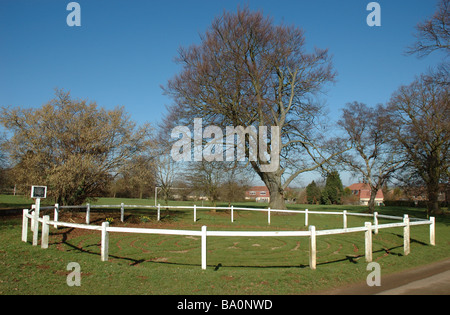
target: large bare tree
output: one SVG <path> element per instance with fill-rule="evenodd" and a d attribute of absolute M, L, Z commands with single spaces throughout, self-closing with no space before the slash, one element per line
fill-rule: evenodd
<path fill-rule="evenodd" d="M 150 130 L 148 125 L 137 128 L 122 108 L 107 110 L 97 107 L 96 103 L 72 99 L 69 92 L 57 89 L 56 97 L 40 108 L 1 108 L 0 122 L 12 133 L 12 137 L 5 144 L 14 167 L 13 171 L 16 183 L 21 185 L 26 192 L 32 184 L 49 185 L 49 196 L 54 197 L 59 204 L 78 204 L 90 197 L 96 197 L 105 190 L 107 185 L 111 180 L 128 161 L 147 149 L 150 145 Z"/>
<path fill-rule="evenodd" d="M 417 39 L 415 43 L 407 49 L 407 54 L 416 54 L 421 57 L 427 56 L 428 55 L 435 51 L 443 51 L 448 57 L 450 54 L 450 0 L 440 0 L 435 14 L 430 18 L 423 22 L 419 23 L 416 27 L 417 32 L 415 36 Z"/>
<path fill-rule="evenodd" d="M 174 100 L 166 120 L 173 125 L 192 125 L 194 118 L 203 118 L 203 124 L 215 125 L 224 128 L 230 126 L 247 128 L 253 126 L 257 130 L 262 126 L 279 128 L 279 135 L 271 134 L 267 152 L 272 158 L 279 159 L 281 165 L 272 171 L 265 171 L 263 167 L 270 163 L 258 155 L 257 159 L 248 161 L 269 190 L 271 198 L 270 207 L 285 209 L 283 193 L 290 182 L 303 172 L 314 170 L 326 163 L 330 155 L 326 150 L 330 147 L 323 137 L 324 133 L 320 120 L 323 116 L 323 107 L 316 100 L 316 93 L 321 92 L 327 83 L 334 81 L 335 73 L 327 50 L 317 48 L 311 52 L 307 52 L 303 30 L 294 26 L 276 25 L 260 12 L 251 12 L 248 8 L 238 9 L 236 14 L 226 12 L 215 20 L 203 36 L 200 44 L 180 49 L 178 60 L 182 67 L 182 71 L 167 83 L 165 90 Z M 246 141 L 246 153 L 249 158 L 249 145 Z M 273 152 L 276 144 L 280 145 L 277 153 Z"/>
<path fill-rule="evenodd" d="M 389 104 L 391 115 L 390 127 L 393 132 L 393 136 L 402 148 L 398 153 L 403 155 L 408 159 L 409 173 L 414 177 L 419 177 L 426 188 L 428 199 L 428 214 L 439 213 L 439 206 L 438 199 L 440 182 L 448 181 L 449 175 L 450 120 L 449 87 L 434 80 L 428 80 L 428 76 L 422 75 L 409 85 L 400 87 L 393 95 Z"/>
<path fill-rule="evenodd" d="M 342 116 L 338 123 L 346 132 L 352 149 L 338 157 L 342 166 L 356 175 L 362 176 L 371 189 L 371 193 L 369 201 L 369 212 L 373 214 L 375 203 L 375 198 L 377 193 L 390 178 L 392 174 L 402 167 L 406 161 L 405 156 L 401 155 L 396 147 L 397 144 L 390 135 L 390 127 L 386 108 L 381 104 L 375 107 L 370 107 L 365 104 L 356 102 L 346 104 Z"/>
<path fill-rule="evenodd" d="M 438 3 L 437 9 L 433 16 L 425 21 L 417 24 L 415 37 L 417 39 L 415 43 L 407 49 L 407 54 L 414 54 L 421 58 L 429 55 L 434 52 L 442 52 L 444 56 L 443 60 L 436 68 L 429 71 L 430 73 L 426 79 L 448 87 L 450 84 L 450 63 L 448 58 L 450 57 L 450 0 L 440 0 Z"/>

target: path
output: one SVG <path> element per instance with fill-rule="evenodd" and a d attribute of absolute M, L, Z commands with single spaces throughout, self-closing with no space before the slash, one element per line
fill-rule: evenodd
<path fill-rule="evenodd" d="M 450 258 L 438 262 L 424 266 L 385 276 L 381 275 L 381 287 L 369 287 L 366 283 L 362 283 L 325 291 L 318 293 L 326 295 L 371 295 L 375 294 L 384 295 L 445 295 L 450 295 Z"/>

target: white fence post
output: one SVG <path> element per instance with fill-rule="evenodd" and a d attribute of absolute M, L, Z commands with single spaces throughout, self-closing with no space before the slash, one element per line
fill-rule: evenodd
<path fill-rule="evenodd" d="M 196 213 L 196 205 L 194 205 L 194 222 L 198 221 L 197 220 Z"/>
<path fill-rule="evenodd" d="M 27 242 L 28 225 L 29 219 L 27 216 L 29 212 L 29 210 L 27 209 L 23 209 L 23 213 L 22 230 L 22 240 L 23 242 Z"/>
<path fill-rule="evenodd" d="M 90 224 L 90 205 L 88 202 L 86 205 L 86 224 Z"/>
<path fill-rule="evenodd" d="M 378 212 L 374 212 L 374 233 L 377 234 L 378 234 Z"/>
<path fill-rule="evenodd" d="M 202 226 L 201 235 L 201 260 L 202 270 L 206 270 L 207 264 L 207 252 L 206 248 L 207 242 L 206 244 L 207 230 L 207 226 Z"/>
<path fill-rule="evenodd" d="M 436 245 L 435 238 L 435 217 L 430 217 L 431 224 L 430 225 L 430 245 L 434 246 Z"/>
<path fill-rule="evenodd" d="M 404 215 L 404 219 L 403 221 L 405 225 L 404 230 L 404 254 L 405 256 L 409 254 L 410 252 L 410 221 L 408 215 Z"/>
<path fill-rule="evenodd" d="M 160 204 L 158 204 L 157 209 L 157 221 L 160 221 Z"/>
<path fill-rule="evenodd" d="M 38 220 L 39 218 L 40 202 L 40 198 L 37 198 L 36 201 L 36 205 L 34 213 L 33 232 L 33 241 L 32 245 L 35 246 L 37 246 L 38 242 L 39 222 Z"/>
<path fill-rule="evenodd" d="M 101 261 L 108 261 L 109 251 L 109 234 L 107 230 L 107 229 L 109 226 L 109 222 L 104 222 L 102 223 L 101 238 Z"/>
<path fill-rule="evenodd" d="M 124 203 L 121 203 L 121 219 L 120 217 L 121 222 L 124 222 Z"/>
<path fill-rule="evenodd" d="M 57 202 L 54 207 L 54 221 L 57 222 L 59 218 L 59 205 Z M 55 222 L 54 227 L 55 228 L 59 227 L 58 226 Z"/>
<path fill-rule="evenodd" d="M 316 230 L 315 226 L 311 226 L 309 227 L 310 235 L 310 247 L 309 260 L 310 268 L 313 270 L 317 269 L 316 268 Z"/>
<path fill-rule="evenodd" d="M 41 248 L 46 249 L 48 248 L 49 234 L 49 226 L 48 222 L 50 219 L 51 218 L 47 215 L 45 215 L 44 217 L 43 215 L 42 227 L 41 246 Z"/>
<path fill-rule="evenodd" d="M 31 212 L 32 216 L 31 221 L 31 225 L 30 227 L 32 232 L 34 232 L 34 224 L 35 226 L 34 222 L 35 222 L 34 218 L 35 212 L 36 210 L 35 205 L 31 205 Z"/>
<path fill-rule="evenodd" d="M 296 232 L 245 232 L 241 235 L 235 232 L 213 231 L 207 232 L 207 226 L 202 226 L 201 232 L 180 231 L 152 229 L 144 229 L 143 233 L 155 234 L 192 235 L 201 235 L 201 266 L 202 270 L 207 269 L 207 235 L 218 236 L 245 236 L 249 235 L 260 236 L 280 235 L 281 236 L 310 236 L 310 246 L 309 259 L 310 269 L 315 270 L 317 265 L 317 235 L 341 234 L 365 231 L 365 258 L 366 262 L 373 262 L 373 234 L 380 228 L 404 227 L 404 255 L 410 255 L 410 231 L 411 225 L 430 225 L 430 245 L 435 246 L 435 238 L 436 228 L 435 217 L 430 217 L 429 220 L 423 220 L 411 223 L 408 215 L 404 215 L 403 223 L 385 224 L 379 224 L 378 219 L 378 212 L 373 213 L 374 223 L 370 222 L 366 222 L 364 227 L 353 228 L 347 229 L 347 218 L 348 214 L 345 209 L 342 213 L 343 217 L 344 230 L 339 229 L 326 231 L 317 233 L 315 226 L 309 226 L 309 233 L 304 231 Z M 32 215 L 28 209 L 23 209 L 22 228 L 22 241 L 27 242 L 29 219 L 31 219 L 33 231 L 33 246 L 37 246 L 39 231 L 39 219 L 40 200 L 37 200 Z M 120 232 L 119 228 L 109 228 L 109 222 L 103 222 L 101 226 L 101 261 L 108 261 L 109 255 L 109 232 Z M 49 243 L 50 225 L 50 216 L 46 215 L 42 218 L 41 248 L 48 248 Z M 66 222 L 61 222 L 55 221 L 54 224 L 58 226 L 71 226 L 93 230 L 98 230 L 99 226 L 87 226 L 80 224 L 70 224 Z M 268 222 L 270 226 L 270 214 L 272 210 L 268 206 L 268 209 L 257 209 L 260 211 L 268 211 Z M 140 233 L 138 229 L 123 228 L 126 232 L 135 233 Z M 231 221 L 234 222 L 234 206 L 230 206 L 231 210 Z M 59 205 L 55 203 L 55 215 L 57 220 Z M 380 217 L 385 218 L 401 219 L 401 217 L 387 216 L 380 215 Z M 308 224 L 308 208 L 305 211 L 305 224 Z M 87 219 L 89 216 L 90 204 L 87 204 Z M 160 206 L 158 203 L 158 220 L 160 220 Z M 194 218 L 196 221 L 196 205 L 194 205 Z M 332 214 L 342 214 L 339 212 L 332 212 Z M 124 208 L 123 202 L 120 209 Z M 317 213 L 325 213 L 323 212 L 317 211 Z"/>
<path fill-rule="evenodd" d="M 372 262 L 372 226 L 371 222 L 365 222 L 365 226 L 367 230 L 365 233 L 365 258 L 366 262 Z"/>
<path fill-rule="evenodd" d="M 270 206 L 268 209 L 268 225 L 272 224 L 271 223 L 271 216 L 270 218 L 271 213 Z"/>

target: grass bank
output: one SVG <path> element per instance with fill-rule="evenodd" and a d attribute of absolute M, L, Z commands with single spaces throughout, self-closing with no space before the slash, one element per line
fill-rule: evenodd
<path fill-rule="evenodd" d="M 0 217 L 0 294 L 212 294 L 216 295 L 239 294 L 301 294 L 315 292 L 365 280 L 368 274 L 364 257 L 364 233 L 317 237 L 317 270 L 309 270 L 309 239 L 304 237 L 207 237 L 208 263 L 207 270 L 200 270 L 200 238 L 183 236 L 110 233 L 110 261 L 100 262 L 100 233 L 67 228 L 50 229 L 49 249 L 31 246 L 31 232 L 27 243 L 21 242 L 21 217 Z M 246 211 L 234 211 L 235 223 L 230 223 L 230 213 L 223 211 L 198 210 L 196 223 L 192 219 L 192 211 L 162 211 L 162 221 L 157 222 L 155 210 L 126 210 L 124 223 L 120 222 L 120 211 L 94 211 L 91 216 L 92 224 L 99 224 L 108 217 L 113 219 L 113 226 L 130 226 L 200 230 L 202 225 L 207 225 L 209 230 L 306 230 L 303 214 L 289 215 L 273 215 L 268 227 L 266 213 Z M 383 275 L 426 264 L 450 257 L 450 220 L 444 216 L 436 218 L 436 247 L 429 246 L 429 226 L 415 226 L 411 228 L 411 255 L 403 256 L 403 228 L 380 230 L 379 234 L 373 236 L 373 259 L 380 264 Z M 310 215 L 309 223 L 320 229 L 341 228 L 343 217 L 330 215 Z M 66 281 L 71 272 L 66 269 L 69 262 L 77 262 L 81 268 L 81 287 L 69 287 Z M 424 209 L 379 208 L 380 213 L 395 215 L 408 214 L 412 217 L 425 217 Z M 140 204 L 152 204 L 152 200 L 105 199 L 101 198 L 95 203 L 102 204 Z M 309 206 L 309 210 L 347 210 L 355 212 L 365 211 L 365 207 L 331 206 Z M 76 222 L 84 222 L 84 212 L 67 211 L 61 213 L 61 219 Z M 348 227 L 363 225 L 367 218 L 349 216 Z M 253 207 L 262 205 L 254 203 L 243 203 L 238 206 Z M 304 209 L 300 204 L 289 208 Z"/>

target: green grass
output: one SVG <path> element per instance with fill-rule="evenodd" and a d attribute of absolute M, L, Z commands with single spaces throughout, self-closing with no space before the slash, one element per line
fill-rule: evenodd
<path fill-rule="evenodd" d="M 14 208 L 14 209 L 31 207 L 29 205 L 34 203 L 33 199 L 26 197 L 22 196 L 4 195 L 0 195 L 0 209 L 9 209 Z"/>
<path fill-rule="evenodd" d="M 315 292 L 350 283 L 364 281 L 368 274 L 364 257 L 364 233 L 317 237 L 317 270 L 309 269 L 309 238 L 302 237 L 207 237 L 207 270 L 201 270 L 199 237 L 110 233 L 109 262 L 100 262 L 100 233 L 65 228 L 57 229 L 51 228 L 49 248 L 45 250 L 31 245 L 31 232 L 27 243 L 21 242 L 21 217 L 0 217 L 0 294 L 248 294 L 297 294 Z M 93 211 L 92 218 L 96 225 L 111 215 L 114 219 L 113 226 L 135 226 L 176 229 L 200 230 L 202 225 L 207 225 L 209 230 L 306 230 L 303 214 L 289 215 L 271 215 L 271 225 L 267 226 L 267 214 L 253 211 L 234 211 L 235 223 L 230 223 L 230 212 L 198 210 L 197 222 L 193 222 L 192 211 L 162 211 L 162 222 L 156 222 L 155 211 L 141 210 L 126 210 L 125 223 L 119 224 L 120 211 Z M 450 257 L 450 220 L 445 216 L 437 217 L 435 247 L 429 245 L 429 226 L 411 226 L 411 255 L 403 256 L 403 228 L 381 229 L 378 235 L 373 235 L 373 259 L 381 265 L 382 275 L 426 264 Z M 319 229 L 341 228 L 342 216 L 311 214 L 308 221 Z M 81 287 L 70 287 L 65 283 L 69 272 L 65 269 L 70 262 L 78 262 L 81 267 Z M 414 208 L 404 209 L 383 207 L 378 209 L 380 213 L 399 215 L 406 213 L 413 217 L 425 217 L 424 210 Z M 129 200 L 100 198 L 96 204 L 140 204 L 155 204 L 150 200 Z M 365 211 L 365 207 L 333 206 L 309 206 L 307 209 Z M 67 212 L 61 214 L 64 219 L 83 222 L 84 213 Z M 369 218 L 357 217 L 348 217 L 348 227 L 362 226 Z M 150 217 L 150 222 L 141 225 L 139 218 L 144 215 Z M 244 203 L 240 206 L 263 206 L 255 203 Z M 292 205 L 293 209 L 305 209 L 300 205 Z"/>
<path fill-rule="evenodd" d="M 3 209 L 23 209 L 30 208 L 32 203 L 33 205 L 35 202 L 33 199 L 28 196 L 24 196 L 16 195 L 18 196 L 10 195 L 0 195 L 0 211 Z M 41 201 L 41 205 L 45 206 L 55 204 L 49 199 L 42 199 Z"/>

